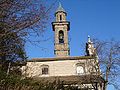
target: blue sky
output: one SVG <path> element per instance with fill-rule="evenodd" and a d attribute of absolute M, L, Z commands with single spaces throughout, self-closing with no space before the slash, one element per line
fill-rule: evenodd
<path fill-rule="evenodd" d="M 109 40 L 113 38 L 116 40 L 120 41 L 120 0 L 60 0 L 60 3 L 61 1 L 63 7 L 67 13 L 67 20 L 71 22 L 70 27 L 69 35 L 70 41 L 70 52 L 71 56 L 79 56 L 84 55 L 85 48 L 85 44 L 87 40 L 87 36 L 90 35 L 92 39 L 93 38 L 97 38 L 101 40 Z M 51 18 L 47 25 L 46 31 L 42 37 L 39 38 L 50 38 L 46 41 L 41 42 L 38 46 L 32 45 L 27 43 L 26 46 L 26 50 L 27 54 L 30 59 L 33 58 L 50 57 L 54 57 L 54 33 L 52 29 L 51 22 L 55 20 L 54 16 L 55 10 L 56 10 L 58 6 L 58 1 L 53 8 L 50 14 L 50 18 Z M 50 4 L 54 3 L 55 0 L 45 0 L 47 1 L 46 3 Z M 113 90 L 115 89 L 111 87 L 110 86 L 108 90 Z"/>
<path fill-rule="evenodd" d="M 70 27 L 69 35 L 70 43 L 70 50 L 71 56 L 75 56 L 84 55 L 85 48 L 85 44 L 87 40 L 87 36 L 90 35 L 92 39 L 93 38 L 97 38 L 101 40 L 109 40 L 112 38 L 114 38 L 116 40 L 120 40 L 120 0 L 68 0 L 60 0 L 60 3 L 61 1 L 63 7 L 67 13 L 67 20 L 71 22 Z M 26 44 L 26 49 L 28 57 L 31 58 L 50 57 L 54 57 L 54 33 L 52 30 L 51 22 L 55 20 L 54 15 L 55 12 L 58 6 L 58 4 L 59 0 L 58 1 L 55 5 L 54 4 L 52 11 L 51 9 L 50 18 L 51 18 L 48 22 L 47 26 L 46 31 L 42 37 L 39 38 L 44 39 L 49 39 L 46 41 L 41 42 L 38 46 L 37 46 L 29 44 Z M 46 3 L 50 5 L 50 4 L 54 3 L 55 0 L 45 0 L 47 1 Z"/>

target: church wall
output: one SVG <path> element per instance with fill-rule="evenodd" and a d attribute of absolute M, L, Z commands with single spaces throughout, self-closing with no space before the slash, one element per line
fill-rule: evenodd
<path fill-rule="evenodd" d="M 39 62 L 27 62 L 26 69 L 26 73 L 28 77 L 35 77 L 33 76 L 37 77 L 41 77 L 54 76 L 65 76 L 78 75 L 77 72 L 77 66 L 78 64 L 83 67 L 84 71 L 84 73 L 82 73 L 79 75 L 88 74 L 90 73 L 90 68 L 92 68 L 94 63 L 94 60 L 92 59 L 88 59 L 86 60 L 63 60 L 55 61 Z M 42 75 L 42 67 L 40 67 L 44 65 L 48 65 L 49 67 L 49 69 L 48 74 L 44 75 Z M 92 60 L 91 66 L 89 62 L 91 62 Z M 78 71 L 81 72 L 83 71 Z"/>

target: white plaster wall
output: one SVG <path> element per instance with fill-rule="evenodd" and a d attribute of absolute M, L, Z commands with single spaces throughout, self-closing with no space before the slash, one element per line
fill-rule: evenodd
<path fill-rule="evenodd" d="M 59 61 L 54 61 L 40 62 L 27 62 L 26 68 L 27 66 L 26 72 L 28 77 L 32 77 L 35 76 L 39 77 L 52 76 L 66 76 L 77 75 L 76 70 L 76 64 L 79 63 L 83 65 L 84 66 L 85 74 L 86 74 L 90 73 L 88 72 L 89 70 L 87 69 L 91 66 L 86 64 L 90 64 L 86 62 L 90 61 L 92 60 L 61 60 Z M 49 67 L 49 74 L 47 75 L 42 75 L 41 72 L 41 65 L 48 65 Z"/>

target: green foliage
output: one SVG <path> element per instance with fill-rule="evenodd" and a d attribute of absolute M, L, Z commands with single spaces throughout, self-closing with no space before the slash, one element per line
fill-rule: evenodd
<path fill-rule="evenodd" d="M 79 90 L 75 87 L 70 86 L 64 87 L 62 83 L 63 82 L 58 81 L 50 82 L 45 82 L 44 80 L 40 81 L 41 80 L 35 80 L 31 78 L 26 78 L 22 79 L 24 78 L 18 75 L 11 75 L 13 74 L 7 75 L 4 71 L 0 70 L 0 90 Z"/>

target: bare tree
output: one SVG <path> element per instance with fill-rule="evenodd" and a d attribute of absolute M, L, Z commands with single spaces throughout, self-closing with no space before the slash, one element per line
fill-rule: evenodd
<path fill-rule="evenodd" d="M 120 90 L 119 86 L 120 82 L 119 84 L 120 77 L 119 79 L 120 75 L 120 71 L 119 73 L 120 69 L 120 42 L 118 41 L 113 40 L 109 41 L 102 41 L 95 39 L 94 41 L 97 53 L 99 57 L 100 69 L 101 67 L 102 73 L 106 82 L 106 90 L 109 83 L 109 85 L 113 85 L 117 90 Z"/>
<path fill-rule="evenodd" d="M 7 63 L 2 61 L 9 61 L 24 60 L 26 57 L 24 47 L 26 41 L 30 41 L 32 40 L 28 37 L 34 36 L 35 37 L 40 36 L 43 31 L 44 33 L 44 29 L 46 25 L 47 20 L 48 22 L 49 11 L 51 8 L 52 7 L 46 8 L 46 4 L 43 3 L 46 3 L 42 0 L 0 0 L 0 64 Z"/>

